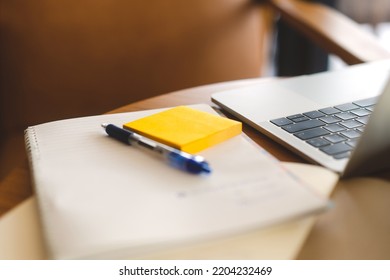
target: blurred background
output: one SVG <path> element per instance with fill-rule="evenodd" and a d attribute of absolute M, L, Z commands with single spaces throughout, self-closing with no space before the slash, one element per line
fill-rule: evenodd
<path fill-rule="evenodd" d="M 29 184 L 23 133 L 28 126 L 60 119 L 100 114 L 139 100 L 186 88 L 227 81 L 272 76 L 294 76 L 345 67 L 340 60 L 325 53 L 322 49 L 291 30 L 289 26 L 278 19 L 278 13 L 270 7 L 268 0 L 155 0 L 151 1 L 139 0 L 0 0 L 0 215 L 31 194 L 31 190 L 24 187 Z M 318 2 L 334 8 L 359 23 L 361 27 L 375 35 L 383 45 L 390 49 L 390 0 L 305 0 L 309 2 Z"/>
<path fill-rule="evenodd" d="M 390 0 L 337 0 L 337 9 L 360 24 L 362 28 L 375 35 L 384 47 L 390 51 Z M 337 69 L 346 65 L 338 58 L 334 56 L 330 56 L 330 63 L 329 67 L 332 69 Z"/>
<path fill-rule="evenodd" d="M 293 30 L 283 22 L 277 21 L 277 28 L 278 31 L 275 38 L 276 44 L 273 55 L 275 55 L 275 63 L 268 74 L 271 76 L 294 76 L 303 74 L 307 74 L 325 71 L 329 69 L 338 69 L 347 65 L 337 57 L 329 55 L 318 46 L 313 43 Z M 390 50 L 390 0 L 310 0 L 308 1 L 321 3 L 336 9 L 361 25 L 363 29 L 375 35 L 384 46 Z"/>

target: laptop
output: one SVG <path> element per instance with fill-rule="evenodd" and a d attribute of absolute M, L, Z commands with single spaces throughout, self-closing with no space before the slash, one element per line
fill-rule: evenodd
<path fill-rule="evenodd" d="M 386 60 L 351 66 L 338 70 L 303 76 L 259 82 L 252 86 L 226 91 L 218 92 L 212 95 L 212 101 L 239 119 L 246 123 L 310 161 L 317 163 L 337 172 L 343 177 L 349 177 L 362 175 L 390 168 L 390 61 Z"/>

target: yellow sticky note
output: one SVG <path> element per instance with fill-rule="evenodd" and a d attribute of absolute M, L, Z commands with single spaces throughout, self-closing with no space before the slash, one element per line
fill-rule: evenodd
<path fill-rule="evenodd" d="M 243 125 L 239 122 L 215 115 L 185 106 L 179 106 L 127 123 L 122 126 L 154 140 L 189 153 L 196 153 L 207 148 L 226 140 L 241 133 Z"/>

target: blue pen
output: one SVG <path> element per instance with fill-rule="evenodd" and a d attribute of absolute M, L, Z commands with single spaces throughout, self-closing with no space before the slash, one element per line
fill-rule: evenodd
<path fill-rule="evenodd" d="M 120 141 L 129 145 L 134 145 L 145 148 L 149 150 L 153 151 L 165 158 L 170 165 L 181 170 L 194 174 L 206 173 L 210 173 L 211 170 L 208 164 L 203 157 L 196 155 L 192 155 L 165 145 L 163 145 L 129 130 L 123 129 L 112 124 L 102 124 L 102 126 L 105 130 L 108 135 Z"/>

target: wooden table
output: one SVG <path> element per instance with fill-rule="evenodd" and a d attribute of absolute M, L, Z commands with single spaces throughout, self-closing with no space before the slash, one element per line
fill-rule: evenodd
<path fill-rule="evenodd" d="M 335 206 L 319 217 L 298 257 L 300 259 L 390 259 L 390 177 L 388 172 L 379 178 L 362 178 L 339 182 L 332 196 Z M 251 79 L 210 85 L 183 90 L 136 102 L 114 110 L 108 113 L 126 112 L 165 107 L 203 103 L 213 105 L 210 99 L 211 94 L 218 91 L 235 88 L 245 85 L 251 85 L 265 81 L 262 79 Z M 244 125 L 243 131 L 257 143 L 267 150 L 277 158 L 283 161 L 303 162 L 305 161 L 285 148 L 248 126 Z M 25 170 L 21 170 L 15 180 L 26 193 L 31 193 L 31 185 L 29 181 L 27 165 Z"/>

